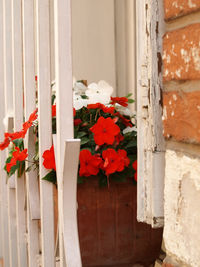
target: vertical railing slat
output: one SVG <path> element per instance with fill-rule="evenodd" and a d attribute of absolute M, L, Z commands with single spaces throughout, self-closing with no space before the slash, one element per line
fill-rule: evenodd
<path fill-rule="evenodd" d="M 9 241 L 8 228 L 8 210 L 7 191 L 6 174 L 3 169 L 4 167 L 6 156 L 6 152 L 1 150 L 0 161 L 1 172 L 0 174 L 1 184 L 0 182 L 1 188 L 1 213 L 2 219 L 1 223 L 2 231 L 2 238 L 3 254 L 4 267 L 10 266 L 9 259 L 9 244 L 8 239 Z M 1 37 L 0 35 L 1 40 L 0 45 L 0 139 L 3 140 L 4 138 L 4 126 L 3 121 L 5 114 L 5 97 L 4 74 L 5 70 L 4 61 L 4 33 L 5 29 L 4 24 L 4 5 L 3 0 L 1 0 L 0 3 L 0 31 Z"/>
<path fill-rule="evenodd" d="M 12 54 L 12 16 L 11 11 L 12 9 L 11 0 L 4 0 L 3 4 L 4 4 L 3 8 L 4 16 L 4 62 L 5 70 L 4 74 L 5 94 L 5 108 L 7 119 L 6 121 L 8 125 L 7 128 L 8 131 L 12 131 L 12 125 L 9 125 L 9 117 L 13 117 L 13 74 L 12 69 L 13 65 Z M 9 178 L 7 185 L 8 205 L 8 217 L 9 247 L 9 251 L 10 263 L 9 267 L 17 266 L 17 251 L 16 216 L 16 197 L 14 176 Z"/>
<path fill-rule="evenodd" d="M 37 35 L 37 61 L 38 83 L 38 102 L 39 124 L 39 147 L 40 169 L 40 191 L 41 213 L 41 224 L 42 258 L 42 267 L 51 267 L 55 266 L 54 249 L 54 224 L 53 201 L 53 184 L 41 179 L 49 172 L 43 167 L 42 160 L 43 162 L 42 155 L 45 150 L 50 149 L 52 142 L 51 100 L 51 83 L 50 76 L 51 78 L 50 55 L 50 0 L 42 0 L 44 1 L 36 0 L 36 17 L 37 25 L 36 29 Z"/>
<path fill-rule="evenodd" d="M 14 130 L 19 132 L 22 128 L 23 122 L 23 87 L 22 58 L 22 19 L 21 0 L 12 0 L 12 32 L 13 54 L 13 78 L 14 100 Z M 18 262 L 18 266 L 23 267 L 27 267 L 27 249 L 25 236 L 26 232 L 26 223 L 25 200 L 25 178 L 23 174 L 19 179 L 15 173 L 16 197 L 16 203 L 17 225 L 17 242 Z"/>
<path fill-rule="evenodd" d="M 0 158 L 0 184 L 1 212 L 1 232 L 2 250 L 2 254 L 5 266 L 9 266 L 9 253 L 8 232 L 8 212 L 7 201 L 6 180 L 6 175 L 3 169 L 4 168 L 5 156 L 5 151 L 1 151 Z M 4 126 L 3 121 L 5 114 L 5 103 L 4 98 L 5 100 L 4 75 L 4 50 L 3 41 L 4 37 L 3 16 L 4 16 L 3 11 L 3 0 L 0 0 L 0 40 L 1 38 L 0 47 L 0 140 L 4 140 Z"/>
<path fill-rule="evenodd" d="M 72 60 L 71 37 L 71 0 L 57 0 L 54 5 L 55 17 L 55 75 L 57 94 L 56 98 L 57 104 L 57 160 L 58 164 L 57 168 L 58 186 L 59 210 L 59 240 L 60 262 L 60 267 L 70 266 L 73 267 L 81 267 L 81 262 L 78 238 L 76 215 L 76 189 L 76 175 L 70 176 L 70 171 L 67 171 L 64 165 L 64 157 L 68 158 L 69 150 L 65 156 L 65 142 L 69 139 L 73 139 L 73 107 L 72 84 Z M 73 202 L 71 208 L 64 202 L 64 195 L 69 193 L 69 185 L 71 185 L 73 196 L 69 199 Z M 70 226 L 69 221 L 75 225 L 71 228 L 72 232 L 68 237 L 68 229 L 65 228 Z M 74 160 L 77 156 L 78 150 L 74 142 Z M 74 244 L 69 244 L 71 236 Z"/>
<path fill-rule="evenodd" d="M 35 31 L 34 26 L 34 0 L 22 0 L 23 34 L 23 62 L 24 84 L 25 115 L 25 120 L 29 120 L 28 119 L 31 113 L 35 110 L 36 106 L 36 100 L 35 77 L 35 39 L 34 35 Z M 39 235 L 38 220 L 40 219 L 39 198 L 38 179 L 37 175 L 37 171 L 32 170 L 26 174 L 27 198 L 27 228 L 28 232 L 27 236 L 28 246 L 28 267 L 37 267 L 37 257 L 39 254 Z M 33 131 L 30 129 L 27 137 L 26 138 L 26 146 L 28 149 L 29 157 L 27 158 L 31 160 L 35 152 Z M 29 166 L 29 164 L 26 165 Z"/>

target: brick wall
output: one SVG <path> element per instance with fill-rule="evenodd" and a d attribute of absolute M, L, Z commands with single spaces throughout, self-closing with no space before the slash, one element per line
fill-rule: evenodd
<path fill-rule="evenodd" d="M 165 184 L 165 217 L 164 240 L 168 256 L 176 262 L 176 266 L 189 266 L 196 267 L 200 266 L 200 214 L 199 210 L 200 204 L 200 107 L 200 0 L 164 0 L 164 5 L 166 28 L 166 32 L 163 38 L 163 121 L 164 128 L 163 133 L 166 139 L 166 161 Z M 165 266 L 171 266 L 170 263 L 166 261 Z"/>

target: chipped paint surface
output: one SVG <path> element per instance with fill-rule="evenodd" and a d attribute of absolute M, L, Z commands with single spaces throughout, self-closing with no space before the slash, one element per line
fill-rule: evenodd
<path fill-rule="evenodd" d="M 198 0 L 164 0 L 165 12 L 165 19 L 168 20 L 188 14 L 200 9 L 200 1 Z"/>
<path fill-rule="evenodd" d="M 172 150 L 167 150 L 166 153 L 165 192 L 165 216 L 164 239 L 165 244 L 168 256 L 169 255 L 175 256 L 177 260 L 183 261 L 191 267 L 195 267 L 199 266 L 200 258 L 200 234 L 199 236 L 200 228 L 200 213 L 198 212 L 200 204 L 200 159 L 198 158 L 188 156 L 181 152 L 176 152 Z"/>
<path fill-rule="evenodd" d="M 172 31 L 167 33 L 168 38 L 164 37 L 163 42 L 163 61 L 164 69 L 163 73 L 164 81 L 177 80 L 181 80 L 200 79 L 200 23 L 190 25 L 184 28 Z"/>
<path fill-rule="evenodd" d="M 139 221 L 146 222 L 154 227 L 159 227 L 163 225 L 163 197 L 164 175 L 164 154 L 165 148 L 163 135 L 162 122 L 162 61 L 161 57 L 162 51 L 162 45 L 163 27 L 161 22 L 163 15 L 163 1 L 157 0 L 141 0 L 136 2 L 137 9 L 136 13 L 138 17 L 137 36 L 139 46 L 137 48 L 138 53 L 137 64 L 137 76 L 138 80 L 137 89 L 137 97 L 138 145 L 138 160 L 139 166 L 138 175 L 141 179 L 138 179 L 138 210 L 137 218 Z M 166 61 L 170 64 L 171 58 L 167 54 Z M 168 73 L 166 69 L 164 73 Z"/>

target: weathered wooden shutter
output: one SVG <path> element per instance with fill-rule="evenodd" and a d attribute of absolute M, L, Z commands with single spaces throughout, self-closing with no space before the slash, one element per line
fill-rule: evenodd
<path fill-rule="evenodd" d="M 161 93 L 162 87 L 162 60 L 161 56 L 162 52 L 162 17 L 163 8 L 161 2 L 163 1 L 155 0 L 140 0 L 136 1 L 137 31 L 137 88 L 138 140 L 138 200 L 137 217 L 138 221 L 145 222 L 152 225 L 152 227 L 161 227 L 163 224 L 163 198 L 164 176 L 164 155 L 165 147 L 162 132 L 162 97 Z"/>

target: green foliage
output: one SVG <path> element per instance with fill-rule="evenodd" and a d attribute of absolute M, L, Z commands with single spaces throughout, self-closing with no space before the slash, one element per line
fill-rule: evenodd
<path fill-rule="evenodd" d="M 42 180 L 45 180 L 50 182 L 56 185 L 57 183 L 56 171 L 55 170 L 51 170 L 53 171 L 50 171 L 47 175 L 42 178 Z"/>

